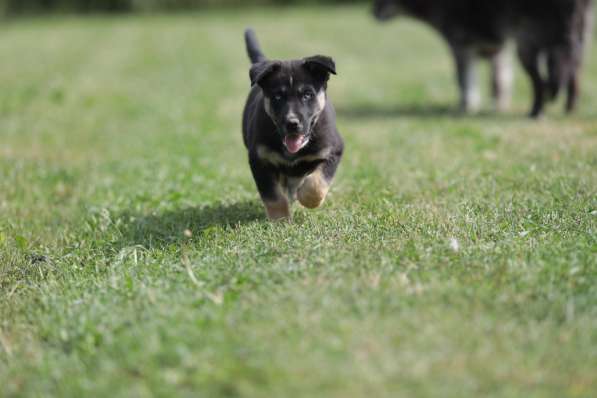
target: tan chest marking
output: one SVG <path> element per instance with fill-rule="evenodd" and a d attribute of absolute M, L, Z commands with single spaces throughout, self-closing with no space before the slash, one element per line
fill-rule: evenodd
<path fill-rule="evenodd" d="M 287 159 L 279 153 L 268 148 L 265 146 L 261 145 L 257 147 L 257 154 L 260 159 L 269 163 L 275 166 L 284 166 L 291 167 L 303 162 L 311 162 L 321 160 L 326 160 L 330 156 L 331 152 L 331 148 L 325 148 L 314 154 L 311 154 L 291 159 Z"/>

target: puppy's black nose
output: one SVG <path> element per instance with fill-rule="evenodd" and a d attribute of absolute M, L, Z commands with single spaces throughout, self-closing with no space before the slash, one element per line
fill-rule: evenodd
<path fill-rule="evenodd" d="M 298 120 L 294 119 L 291 119 L 286 121 L 286 129 L 290 132 L 298 132 L 300 128 L 300 124 Z"/>

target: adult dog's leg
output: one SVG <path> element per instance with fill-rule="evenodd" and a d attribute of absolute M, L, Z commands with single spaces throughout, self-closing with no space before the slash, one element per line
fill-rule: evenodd
<path fill-rule="evenodd" d="M 565 110 L 568 113 L 572 113 L 576 108 L 579 92 L 579 79 L 578 72 L 579 72 L 578 68 L 575 68 L 570 77 L 568 82 L 567 91 L 567 97 L 566 101 Z"/>
<path fill-rule="evenodd" d="M 276 173 L 265 165 L 256 157 L 250 157 L 249 161 L 252 173 L 258 190 L 265 207 L 267 216 L 271 220 L 291 220 L 290 205 L 285 189 L 281 187 L 279 179 Z"/>
<path fill-rule="evenodd" d="M 476 76 L 474 65 L 475 58 L 472 50 L 458 45 L 452 45 L 452 49 L 455 62 L 457 78 L 460 91 L 460 108 L 461 112 L 468 113 L 477 111 L 480 107 L 481 99 Z"/>
<path fill-rule="evenodd" d="M 549 50 L 547 54 L 547 71 L 546 92 L 548 96 L 547 100 L 555 100 L 558 96 L 561 89 L 566 83 L 567 79 L 565 67 L 565 55 L 562 48 L 557 47 Z"/>
<path fill-rule="evenodd" d="M 567 96 L 565 110 L 568 113 L 573 112 L 576 108 L 578 100 L 580 88 L 580 73 L 582 64 L 583 54 L 585 46 L 582 35 L 573 38 L 573 42 L 571 45 L 566 60 L 568 69 L 567 92 Z"/>
<path fill-rule="evenodd" d="M 537 118 L 542 114 L 544 106 L 545 97 L 544 90 L 544 83 L 539 70 L 539 56 L 540 52 L 538 47 L 524 42 L 523 40 L 519 40 L 518 53 L 519 58 L 525 70 L 530 77 L 533 88 L 533 92 L 534 98 L 532 108 L 530 112 L 530 117 Z"/>
<path fill-rule="evenodd" d="M 502 49 L 491 57 L 492 89 L 492 94 L 495 104 L 496 110 L 501 112 L 506 110 L 510 107 L 512 94 L 513 72 L 511 55 L 505 45 Z"/>
<path fill-rule="evenodd" d="M 567 88 L 566 112 L 570 113 L 575 110 L 578 99 L 580 88 L 580 72 L 582 65 L 585 51 L 588 51 L 591 41 L 594 21 L 593 4 L 591 0 L 586 0 L 582 6 L 578 10 L 577 19 L 572 37 L 573 44 L 572 45 L 570 67 L 570 75 Z"/>

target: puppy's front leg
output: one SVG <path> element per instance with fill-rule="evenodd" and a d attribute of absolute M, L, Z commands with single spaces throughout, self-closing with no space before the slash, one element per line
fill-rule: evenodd
<path fill-rule="evenodd" d="M 291 220 L 290 208 L 288 200 L 282 197 L 279 201 L 268 201 L 264 200 L 264 204 L 268 218 L 272 221 L 284 220 L 289 221 Z"/>
<path fill-rule="evenodd" d="M 298 201 L 305 207 L 311 209 L 317 208 L 322 205 L 329 190 L 329 186 L 328 181 L 326 181 L 320 168 L 305 178 L 297 193 Z"/>
<path fill-rule="evenodd" d="M 265 207 L 268 218 L 273 221 L 278 220 L 291 220 L 290 205 L 287 197 L 283 192 L 280 186 L 280 182 L 277 173 L 269 167 L 268 167 L 257 157 L 250 156 L 249 162 L 254 179 L 258 190 Z"/>
<path fill-rule="evenodd" d="M 329 191 L 329 188 L 336 171 L 341 156 L 341 152 L 340 155 L 331 158 L 318 168 L 306 178 L 297 193 L 298 200 L 304 207 L 312 209 L 320 207 L 323 203 Z"/>

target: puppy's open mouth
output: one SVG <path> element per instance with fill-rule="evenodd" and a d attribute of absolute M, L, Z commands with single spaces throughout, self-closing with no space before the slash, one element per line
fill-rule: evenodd
<path fill-rule="evenodd" d="M 287 134 L 284 138 L 284 144 L 289 153 L 293 154 L 298 152 L 301 149 L 308 143 L 308 139 L 306 135 L 302 134 Z"/>

